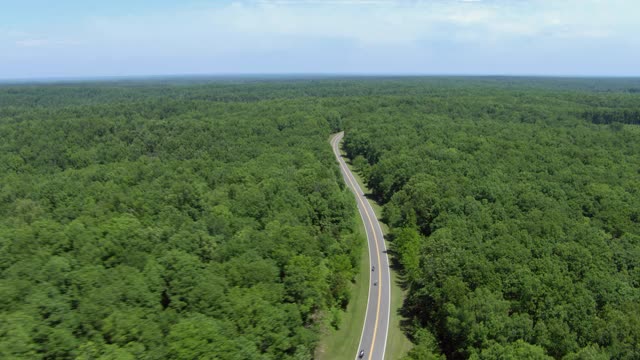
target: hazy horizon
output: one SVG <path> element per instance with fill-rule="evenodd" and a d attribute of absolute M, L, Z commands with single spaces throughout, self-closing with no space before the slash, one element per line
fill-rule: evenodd
<path fill-rule="evenodd" d="M 365 73 L 241 73 L 233 73 L 217 74 L 213 73 L 191 74 L 183 74 L 116 75 L 94 76 L 62 76 L 19 78 L 0 78 L 0 84 L 58 83 L 110 82 L 125 81 L 155 81 L 188 79 L 199 80 L 234 80 L 239 79 L 262 80 L 299 79 L 330 79 L 335 78 L 339 79 L 360 78 L 465 78 L 474 79 L 490 78 L 539 79 L 619 79 L 640 80 L 640 75 L 619 75 L 559 75 L 529 74 L 423 74 Z"/>
<path fill-rule="evenodd" d="M 5 5 L 0 17 L 0 81 L 147 77 L 303 75 L 348 76 L 524 76 L 557 77 L 640 77 L 640 37 L 640 25 L 635 16 L 640 10 L 640 3 L 629 0 L 571 0 L 560 2 L 537 0 L 510 1 L 502 0 L 403 0 L 254 0 L 220 1 L 188 0 L 177 4 L 169 0 L 115 1 L 89 4 L 78 0 L 58 1 L 54 9 L 46 0 L 26 0 Z"/>

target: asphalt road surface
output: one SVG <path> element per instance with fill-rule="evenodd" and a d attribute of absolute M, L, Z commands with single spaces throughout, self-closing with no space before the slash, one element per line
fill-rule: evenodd
<path fill-rule="evenodd" d="M 390 270 L 382 230 L 375 214 L 364 194 L 341 155 L 339 145 L 345 133 L 341 132 L 334 135 L 331 141 L 332 148 L 340 165 L 341 171 L 348 187 L 354 192 L 361 217 L 365 226 L 368 243 L 370 266 L 370 277 L 367 309 L 359 346 L 355 353 L 355 359 L 359 359 L 359 352 L 364 351 L 363 359 L 374 360 L 383 360 L 386 347 L 390 310 Z"/>

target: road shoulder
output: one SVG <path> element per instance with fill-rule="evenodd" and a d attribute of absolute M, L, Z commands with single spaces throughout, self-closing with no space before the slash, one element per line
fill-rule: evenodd
<path fill-rule="evenodd" d="M 321 337 L 315 353 L 314 358 L 320 360 L 338 360 L 342 359 L 349 360 L 353 359 L 354 349 L 358 348 L 362 331 L 362 325 L 365 319 L 368 296 L 369 270 L 369 255 L 366 240 L 364 225 L 362 221 L 358 221 L 357 229 L 355 229 L 355 233 L 361 241 L 361 248 L 359 272 L 356 276 L 355 282 L 351 284 L 351 297 L 348 305 L 345 311 L 338 311 L 341 318 L 339 327 L 336 329 L 330 325 L 330 314 L 327 314 L 328 319 L 322 324 Z M 356 210 L 357 219 L 361 219 L 357 210 Z"/>
<path fill-rule="evenodd" d="M 391 268 L 391 292 L 390 315 L 385 356 L 385 360 L 395 360 L 400 359 L 406 355 L 413 345 L 401 328 L 402 321 L 407 319 L 400 315 L 400 311 L 405 298 L 405 292 L 400 285 L 401 283 L 401 275 L 395 269 Z M 382 210 L 381 205 L 372 200 L 370 196 L 367 196 L 367 200 L 373 209 L 380 224 L 385 238 L 385 245 L 388 250 L 389 244 L 386 238 L 389 231 L 388 227 L 384 222 L 380 221 Z M 340 145 L 341 154 L 354 177 L 358 183 L 365 195 L 371 194 L 371 192 L 362 179 L 357 171 L 353 168 L 350 160 L 346 155 Z M 390 262 L 392 262 L 392 255 L 388 253 Z"/>

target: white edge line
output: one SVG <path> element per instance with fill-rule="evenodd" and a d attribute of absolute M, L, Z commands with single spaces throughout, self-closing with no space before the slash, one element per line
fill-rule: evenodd
<path fill-rule="evenodd" d="M 391 287 L 390 273 L 391 271 L 388 256 L 386 244 L 386 240 L 382 231 L 382 229 L 378 222 L 379 229 L 382 235 L 382 243 L 384 256 L 387 263 L 387 268 L 388 297 L 387 318 L 387 322 L 385 332 L 385 338 L 383 350 L 382 359 L 383 360 L 385 359 L 386 347 L 388 340 L 388 331 L 390 323 L 390 314 L 392 306 Z"/>
<path fill-rule="evenodd" d="M 385 329 L 385 339 L 383 348 L 382 359 L 384 360 L 386 352 L 386 347 L 388 340 L 388 331 L 390 318 L 391 304 L 392 300 L 391 296 L 390 265 L 387 252 L 386 241 L 376 214 L 367 198 L 363 202 L 368 206 L 371 213 L 373 214 L 376 221 L 372 230 L 375 232 L 377 227 L 382 240 L 382 249 L 387 265 L 387 285 L 388 294 L 387 323 Z M 342 167 L 346 168 L 345 176 L 350 177 L 346 171 L 350 171 L 342 158 L 338 148 L 339 141 L 334 141 L 338 138 L 342 139 L 343 136 L 337 135 L 333 138 L 332 143 L 335 145 L 334 153 Z M 358 350 L 361 348 L 368 313 L 370 292 L 369 290 L 368 296 L 367 307 L 363 329 Z M 357 189 L 353 189 L 357 196 L 359 196 L 358 192 L 363 193 L 363 192 L 359 185 L 353 176 L 351 176 L 353 183 Z M 360 215 L 366 230 L 366 220 L 361 212 Z M 371 248 L 368 246 L 370 263 L 371 261 Z M 379 302 L 382 299 L 378 299 Z M 368 240 L 367 245 L 369 245 Z"/>
<path fill-rule="evenodd" d="M 368 200 L 365 201 L 371 212 L 374 216 L 376 220 L 376 224 L 374 225 L 379 231 L 380 237 L 382 240 L 382 246 L 383 256 L 387 263 L 387 281 L 388 297 L 387 318 L 387 325 L 385 328 L 385 339 L 383 348 L 382 359 L 383 360 L 386 352 L 386 347 L 388 339 L 388 330 L 390 317 L 391 305 L 391 288 L 390 273 L 391 271 L 387 253 L 386 242 L 384 235 L 376 214 Z"/>
<path fill-rule="evenodd" d="M 331 141 L 333 150 L 336 157 L 340 165 L 342 171 L 345 177 L 349 177 L 349 173 L 350 171 L 343 160 L 338 147 L 339 142 L 342 138 L 339 132 Z M 362 343 L 366 326 L 366 322 L 369 314 L 369 307 L 371 292 L 371 288 L 369 283 L 368 289 L 368 293 L 367 304 L 365 313 L 365 317 L 363 321 L 362 330 L 358 348 L 356 351 L 356 355 L 354 359 L 358 359 L 359 352 L 362 346 Z M 365 229 L 365 233 L 367 236 L 367 244 L 370 266 L 371 262 L 371 248 L 369 245 L 367 230 L 366 221 L 363 214 L 359 211 L 358 211 L 362 220 L 363 225 Z M 353 190 L 352 191 L 356 197 L 356 203 L 357 201 L 358 191 L 355 187 L 351 187 L 349 183 L 345 181 L 345 185 Z M 354 180 L 354 185 L 359 187 L 358 184 Z M 371 229 L 374 231 L 376 229 Z M 385 345 L 386 347 L 386 340 Z"/>

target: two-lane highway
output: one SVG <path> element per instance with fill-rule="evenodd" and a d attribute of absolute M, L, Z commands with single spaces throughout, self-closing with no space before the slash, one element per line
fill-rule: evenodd
<path fill-rule="evenodd" d="M 330 142 L 340 166 L 341 171 L 347 185 L 355 194 L 359 211 L 365 227 L 368 243 L 370 266 L 370 277 L 367 309 L 359 346 L 355 358 L 359 359 L 359 352 L 364 351 L 363 359 L 374 360 L 383 360 L 386 347 L 390 310 L 390 271 L 383 234 L 375 213 L 341 155 L 339 145 L 345 133 L 341 132 L 334 135 Z"/>

